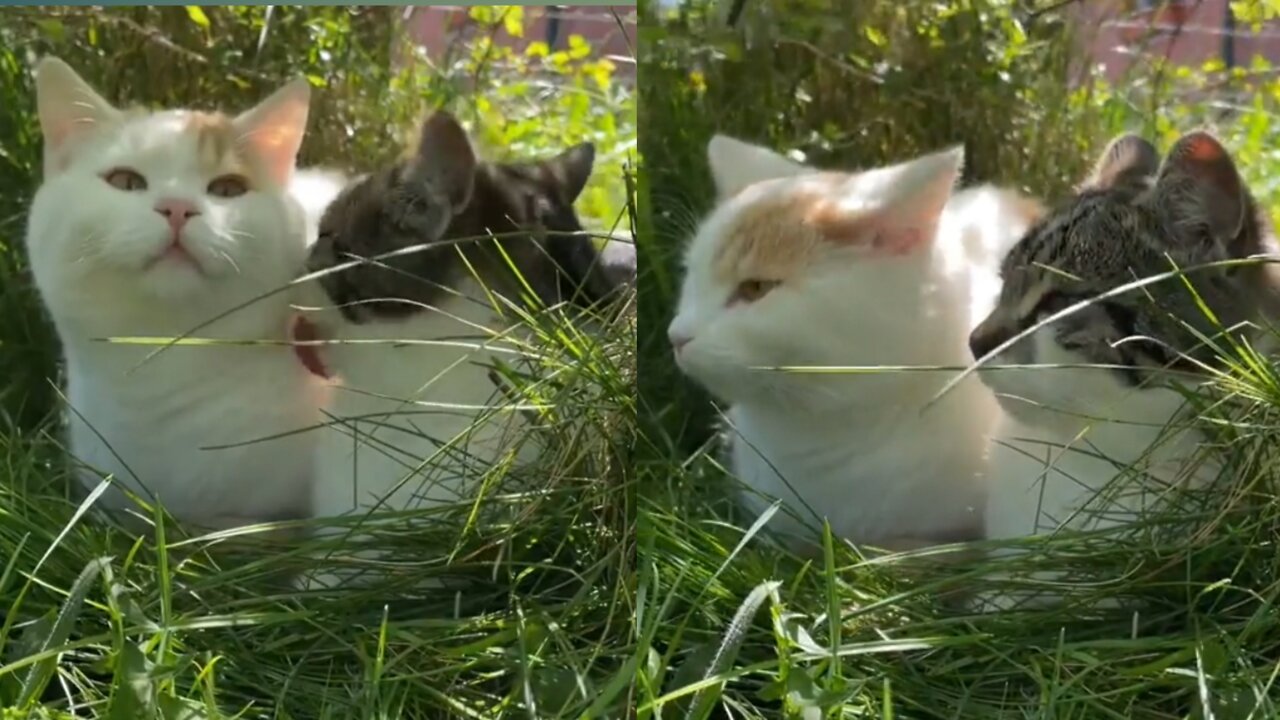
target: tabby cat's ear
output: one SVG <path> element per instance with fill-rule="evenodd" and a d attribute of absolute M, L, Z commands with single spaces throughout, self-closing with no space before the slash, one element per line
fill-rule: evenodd
<path fill-rule="evenodd" d="M 102 124 L 107 124 L 119 120 L 121 113 L 95 91 L 65 62 L 55 57 L 47 56 L 36 65 L 35 76 L 38 116 L 45 143 L 44 155 L 46 171 L 59 169 L 65 159 L 66 153 L 83 134 Z"/>
<path fill-rule="evenodd" d="M 595 156 L 595 149 L 592 143 L 582 143 L 572 147 L 551 160 L 550 165 L 554 173 L 561 181 L 564 188 L 566 201 L 570 204 L 574 202 L 584 189 L 592 173 Z"/>
<path fill-rule="evenodd" d="M 812 172 L 813 168 L 795 162 L 771 150 L 722 135 L 716 135 L 710 140 L 707 151 L 709 163 L 718 198 L 723 200 L 734 196 L 750 185 L 767 180 L 794 176 Z"/>
<path fill-rule="evenodd" d="M 306 128 L 309 112 L 310 84 L 304 77 L 298 77 L 250 109 L 237 116 L 232 123 L 236 133 L 237 143 L 262 162 L 263 167 L 272 181 L 282 186 L 288 183 L 293 173 Z"/>
<path fill-rule="evenodd" d="M 1134 134 L 1125 134 L 1117 137 L 1110 142 L 1096 163 L 1089 177 L 1083 185 L 1087 188 L 1106 189 L 1119 185 L 1140 182 L 1145 178 L 1154 176 L 1159 166 L 1159 156 L 1154 146 L 1146 140 Z"/>
<path fill-rule="evenodd" d="M 421 130 L 420 140 L 416 156 L 410 166 L 410 177 L 416 181 L 424 182 L 448 198 L 452 211 L 456 213 L 466 206 L 470 200 L 474 183 L 477 159 L 466 131 L 452 114 L 438 110 L 425 120 Z"/>
<path fill-rule="evenodd" d="M 1208 132 L 1194 132 L 1182 137 L 1173 145 L 1160 168 L 1156 183 L 1156 197 L 1161 210 L 1171 221 L 1170 226 L 1186 234 L 1185 239 L 1193 241 L 1204 236 L 1197 231 L 1207 230 L 1215 242 L 1232 256 L 1245 252 L 1236 246 L 1244 231 L 1250 204 L 1244 183 L 1226 149 Z"/>

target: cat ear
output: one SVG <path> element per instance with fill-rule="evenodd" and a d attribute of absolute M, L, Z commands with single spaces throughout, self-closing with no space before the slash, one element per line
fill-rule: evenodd
<path fill-rule="evenodd" d="M 840 215 L 828 212 L 829 217 L 818 225 L 826 238 L 837 243 L 863 245 L 876 252 L 898 255 L 908 254 L 929 243 L 936 234 L 939 221 L 961 172 L 963 163 L 963 148 L 958 146 L 948 150 L 924 156 L 905 163 L 853 175 L 840 190 L 842 195 L 871 197 L 876 200 L 876 209 L 870 213 L 855 205 L 846 210 L 844 220 L 836 220 Z M 831 205 L 839 207 L 841 198 L 835 198 Z"/>
<path fill-rule="evenodd" d="M 1194 132 L 1180 138 L 1169 151 L 1156 181 L 1156 197 L 1161 210 L 1172 220 L 1171 225 L 1186 241 L 1195 242 L 1204 238 L 1204 230 L 1220 246 L 1233 255 L 1248 254 L 1239 246 L 1251 206 L 1245 186 L 1226 149 L 1212 136 L 1205 132 Z"/>
<path fill-rule="evenodd" d="M 409 175 L 413 180 L 425 183 L 448 196 L 453 212 L 461 211 L 469 202 L 473 188 L 475 172 L 478 161 L 467 133 L 453 115 L 444 111 L 437 111 L 427 118 L 422 127 L 417 154 L 409 169 Z"/>
<path fill-rule="evenodd" d="M 1113 139 L 1102 153 L 1084 186 L 1088 188 L 1106 189 L 1119 185 L 1137 182 L 1155 175 L 1159 167 L 1159 157 L 1155 147 L 1148 141 L 1134 134 L 1124 134 Z"/>
<path fill-rule="evenodd" d="M 119 119 L 121 113 L 98 94 L 65 62 L 53 56 L 46 56 L 37 65 L 35 71 L 38 116 L 45 143 L 45 167 L 56 167 L 56 159 L 79 137 L 99 124 L 112 122 Z"/>
<path fill-rule="evenodd" d="M 766 148 L 751 144 L 722 135 L 715 135 L 708 144 L 708 159 L 718 197 L 722 200 L 736 195 L 750 185 L 762 181 L 805 174 L 814 170 Z"/>
<path fill-rule="evenodd" d="M 305 132 L 309 112 L 310 86 L 306 78 L 298 77 L 272 94 L 253 108 L 242 113 L 233 120 L 238 144 L 262 160 L 268 175 L 279 185 L 286 185 L 292 175 Z"/>
<path fill-rule="evenodd" d="M 573 203 L 581 193 L 589 179 L 592 171 L 595 157 L 595 149 L 592 143 L 582 143 L 576 145 L 549 161 L 549 165 L 563 184 L 567 202 Z"/>

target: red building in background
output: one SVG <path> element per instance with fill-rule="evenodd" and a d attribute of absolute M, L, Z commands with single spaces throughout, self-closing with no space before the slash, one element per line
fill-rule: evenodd
<path fill-rule="evenodd" d="M 1274 21 L 1265 24 L 1256 33 L 1248 24 L 1236 22 L 1228 0 L 1085 0 L 1074 4 L 1078 22 L 1088 46 L 1087 56 L 1104 67 L 1106 77 L 1113 81 L 1122 78 L 1130 67 L 1143 56 L 1166 57 L 1177 64 L 1198 66 L 1209 60 L 1219 59 L 1228 67 L 1248 67 L 1254 57 L 1260 55 L 1280 67 L 1280 22 Z"/>

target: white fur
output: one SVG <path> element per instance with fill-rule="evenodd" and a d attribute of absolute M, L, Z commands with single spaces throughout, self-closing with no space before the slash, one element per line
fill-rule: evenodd
<path fill-rule="evenodd" d="M 999 268 L 1004 257 L 1029 227 L 1030 221 L 1044 212 L 1038 202 L 1009 189 L 985 185 L 955 193 L 944 208 L 935 250 L 944 257 L 944 267 L 962 267 L 969 277 L 969 314 L 967 328 L 975 327 L 994 309 L 1001 287 Z"/>
<path fill-rule="evenodd" d="M 310 314 L 324 336 L 340 341 L 354 341 L 326 346 L 322 353 L 327 370 L 335 375 L 326 412 L 329 424 L 319 440 L 312 508 L 316 517 L 362 516 L 369 513 L 433 508 L 468 501 L 490 468 L 527 463 L 535 457 L 532 443 L 517 441 L 526 428 L 518 411 L 488 376 L 496 362 L 519 365 L 523 332 L 508 331 L 514 320 L 499 320 L 479 284 L 470 280 L 454 289 L 460 293 L 440 305 L 399 322 L 348 323 L 312 292 L 311 305 L 325 309 Z M 302 579 L 302 587 L 331 587 L 341 583 L 345 573 L 329 572 Z"/>
<path fill-rule="evenodd" d="M 984 497 L 982 477 L 986 435 L 995 417 L 995 402 L 976 380 L 967 381 L 925 413 L 924 406 L 955 371 L 858 374 L 793 374 L 750 369 L 763 366 L 967 366 L 967 335 L 981 303 L 992 303 L 990 283 L 975 291 L 975 273 L 984 272 L 1026 225 L 1026 215 L 1003 211 L 988 188 L 959 194 L 942 211 L 959 168 L 959 151 L 940 153 L 896 166 L 850 175 L 835 203 L 887 213 L 882 222 L 924 231 L 925 239 L 911 255 L 861 258 L 855 250 L 838 247 L 796 282 L 788 281 L 749 306 L 727 303 L 732 288 L 713 274 L 712 257 L 724 234 L 742 211 L 768 195 L 791 192 L 808 180 L 812 170 L 760 148 L 718 136 L 708 150 L 723 201 L 703 223 L 687 252 L 683 292 L 670 334 L 691 339 L 676 358 L 682 369 L 731 404 L 732 468 L 747 486 L 771 498 L 782 498 L 814 527 L 824 515 L 835 533 L 859 543 L 884 544 L 978 533 Z M 793 534 L 803 529 L 795 520 L 778 515 L 773 527 Z M 750 494 L 749 501 L 758 511 L 765 503 Z"/>
<path fill-rule="evenodd" d="M 322 168 L 300 168 L 294 173 L 288 188 L 290 194 L 299 204 L 304 212 L 307 228 L 307 246 L 311 245 L 317 239 L 319 223 L 325 209 L 341 192 L 352 179 L 340 171 Z"/>
<path fill-rule="evenodd" d="M 175 337 L 243 302 L 288 283 L 302 263 L 305 249 L 302 211 L 276 186 L 269 184 L 232 199 L 207 195 L 209 178 L 198 172 L 195 134 L 184 130 L 186 115 L 180 110 L 128 116 L 112 108 L 60 61 L 46 59 L 36 72 L 41 121 L 46 137 L 46 177 L 31 205 L 27 241 L 34 277 L 61 337 L 67 367 L 71 450 L 89 468 L 79 474 L 88 487 L 100 482 L 99 470 L 148 499 L 153 492 L 174 515 L 203 526 L 224 527 L 257 520 L 305 516 L 312 456 L 306 435 L 220 450 L 203 450 L 207 446 L 247 442 L 304 428 L 316 422 L 315 386 L 285 346 L 173 346 L 141 365 L 157 346 L 100 343 L 106 337 Z M 307 86 L 294 83 L 235 121 L 270 172 L 285 181 L 306 122 Z M 290 312 L 286 294 L 249 306 L 193 334 L 200 338 L 284 340 Z M 201 212 L 184 229 L 183 242 L 202 270 L 172 259 L 148 265 L 169 244 L 167 223 L 152 207 L 162 197 L 194 201 Z M 119 166 L 134 168 L 148 179 L 147 190 L 128 192 L 110 186 L 101 175 Z M 129 503 L 113 489 L 101 501 L 116 509 Z"/>
<path fill-rule="evenodd" d="M 499 458 L 501 440 L 512 428 L 498 416 L 475 427 L 477 417 L 503 401 L 488 372 L 497 361 L 516 365 L 520 354 L 513 340 L 488 335 L 502 330 L 478 285 L 471 281 L 458 290 L 466 295 L 441 304 L 438 310 L 419 313 L 401 322 L 342 323 L 336 333 L 339 340 L 370 342 L 366 344 L 338 344 L 325 349 L 325 363 L 339 378 L 328 410 L 334 421 L 320 447 L 320 469 L 312 503 L 317 516 L 330 517 L 372 508 L 379 501 L 394 510 L 456 502 L 467 497 L 444 455 L 421 467 L 444 443 L 453 442 L 474 456 L 464 462 L 473 467 L 487 467 Z M 360 444 L 357 448 L 352 431 L 343 421 L 354 417 L 375 421 L 359 423 Z M 421 488 L 424 476 L 442 481 Z M 420 475 L 397 488 L 401 480 L 413 473 Z"/>
<path fill-rule="evenodd" d="M 1179 414 L 1186 402 L 1178 392 L 1164 387 L 1134 388 L 1122 384 L 1110 370 L 1089 368 L 993 369 L 982 373 L 984 381 L 997 393 L 1004 411 L 993 437 L 989 472 L 990 492 L 985 514 L 986 536 L 994 540 L 1052 534 L 1060 529 L 1096 530 L 1131 522 L 1155 503 L 1163 492 L 1175 487 L 1200 485 L 1215 478 L 1219 468 L 1197 455 L 1200 436 Z M 1034 350 L 1024 363 L 1078 365 L 1090 360 L 1057 344 L 1050 326 L 1022 341 Z M 983 595 L 978 604 L 992 609 L 1055 601 L 1056 593 L 1040 590 L 1034 593 L 1013 592 Z M 1017 363 L 1001 354 L 988 361 L 993 365 Z M 1053 573 L 1036 573 L 1039 581 L 1053 581 Z"/>
<path fill-rule="evenodd" d="M 400 321 L 348 322 L 327 298 L 315 280 L 300 285 L 296 298 L 323 337 L 336 343 L 322 347 L 320 354 L 332 380 L 324 412 L 326 425 L 316 444 L 316 479 L 312 487 L 312 513 L 319 518 L 358 517 L 374 512 L 422 510 L 468 501 L 490 467 L 502 464 L 511 450 L 515 465 L 533 460 L 533 444 L 517 442 L 525 429 L 518 412 L 489 378 L 489 369 L 497 363 L 518 364 L 528 332 L 512 329 L 514 318 L 500 319 L 479 284 L 469 278 L 445 302 Z M 330 170 L 311 169 L 298 171 L 290 190 L 307 210 L 311 243 L 325 208 L 352 179 Z M 333 571 L 300 578 L 301 588 L 334 587 L 345 581 L 350 573 Z M 326 531 L 331 537 L 348 531 L 337 527 Z"/>

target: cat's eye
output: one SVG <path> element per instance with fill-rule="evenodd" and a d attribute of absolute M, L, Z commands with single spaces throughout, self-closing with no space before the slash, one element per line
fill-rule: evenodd
<path fill-rule="evenodd" d="M 116 188 L 125 191 L 139 191 L 147 189 L 147 183 L 145 178 L 141 174 L 134 170 L 129 168 L 115 168 L 104 174 L 103 178 L 107 183 Z"/>
<path fill-rule="evenodd" d="M 249 191 L 249 185 L 247 179 L 242 176 L 232 174 L 218 177 L 211 181 L 206 189 L 211 196 L 226 198 L 233 198 L 243 195 Z"/>
<path fill-rule="evenodd" d="M 1046 291 L 1038 297 L 1033 305 L 1024 312 L 1021 319 L 1025 322 L 1031 322 L 1038 321 L 1043 315 L 1050 315 L 1063 309 L 1072 304 L 1072 298 L 1060 291 L 1051 289 Z"/>
<path fill-rule="evenodd" d="M 730 303 L 750 303 L 759 300 L 780 284 L 777 280 L 749 279 L 739 283 L 730 299 Z"/>

